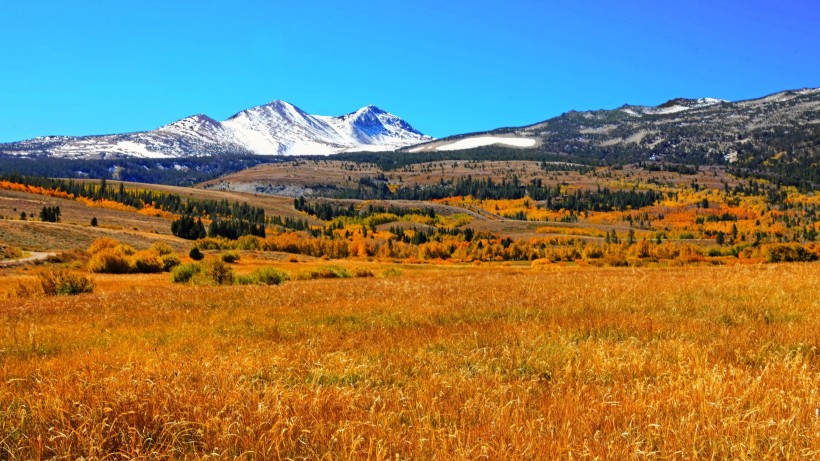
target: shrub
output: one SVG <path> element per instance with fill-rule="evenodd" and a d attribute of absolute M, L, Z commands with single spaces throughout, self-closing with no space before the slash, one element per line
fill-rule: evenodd
<path fill-rule="evenodd" d="M 92 255 L 101 251 L 105 249 L 114 248 L 121 244 L 120 242 L 112 238 L 107 237 L 103 237 L 97 239 L 88 246 L 87 252 Z"/>
<path fill-rule="evenodd" d="M 723 256 L 721 249 L 716 247 L 712 247 L 707 250 L 707 256 L 712 257 L 718 257 Z"/>
<path fill-rule="evenodd" d="M 343 267 L 331 265 L 333 266 L 318 267 L 307 271 L 300 272 L 297 277 L 300 279 L 315 279 L 338 278 L 350 278 L 351 274 Z"/>
<path fill-rule="evenodd" d="M 233 270 L 220 259 L 209 259 L 201 264 L 201 272 L 191 279 L 192 283 L 199 285 L 228 285 L 233 283 L 234 279 Z"/>
<path fill-rule="evenodd" d="M 353 269 L 353 276 L 358 278 L 373 277 L 374 277 L 374 273 L 370 270 L 366 268 L 361 267 L 357 267 Z"/>
<path fill-rule="evenodd" d="M 46 262 L 53 263 L 60 263 L 64 264 L 68 263 L 77 268 L 85 266 L 89 259 L 88 253 L 82 250 L 67 250 L 47 257 Z"/>
<path fill-rule="evenodd" d="M 186 283 L 190 282 L 193 277 L 201 272 L 201 265 L 198 263 L 188 263 L 186 264 L 178 265 L 171 270 L 171 277 L 173 283 Z"/>
<path fill-rule="evenodd" d="M 19 248 L 14 246 L 10 246 L 0 245 L 0 259 L 17 259 L 23 257 L 23 251 Z"/>
<path fill-rule="evenodd" d="M 261 250 L 261 241 L 263 240 L 258 237 L 251 235 L 243 235 L 237 239 L 236 248 L 240 250 Z"/>
<path fill-rule="evenodd" d="M 150 249 L 154 251 L 161 256 L 172 254 L 174 251 L 172 247 L 167 243 L 162 241 L 158 241 L 151 245 Z"/>
<path fill-rule="evenodd" d="M 46 294 L 63 295 L 75 295 L 83 293 L 92 293 L 95 286 L 93 280 L 86 276 L 79 274 L 75 274 L 61 270 L 44 272 L 39 273 L 40 282 L 43 287 Z"/>
<path fill-rule="evenodd" d="M 190 250 L 189 255 L 190 258 L 195 261 L 199 261 L 203 259 L 204 255 L 199 248 L 199 247 L 195 246 Z"/>
<path fill-rule="evenodd" d="M 608 254 L 603 258 L 601 259 L 605 265 L 615 267 L 625 267 L 629 266 L 629 262 L 624 255 L 618 254 Z"/>
<path fill-rule="evenodd" d="M 49 296 L 61 295 L 66 296 L 93 292 L 94 286 L 93 280 L 86 276 L 79 274 L 74 274 L 64 270 L 56 270 L 50 271 L 44 270 L 36 273 L 37 279 L 34 283 L 23 283 L 19 284 L 16 290 L 17 297 L 32 297 L 40 295 Z"/>
<path fill-rule="evenodd" d="M 221 255 L 221 260 L 226 263 L 233 263 L 240 259 L 240 255 L 238 253 L 234 252 L 229 252 Z"/>
<path fill-rule="evenodd" d="M 124 254 L 128 256 L 133 256 L 136 252 L 136 250 L 131 245 L 123 244 L 119 244 L 114 248 L 120 251 Z"/>
<path fill-rule="evenodd" d="M 134 254 L 133 259 L 133 266 L 137 272 L 144 273 L 155 273 L 162 272 L 165 266 L 161 257 L 158 253 L 152 250 L 144 250 Z"/>
<path fill-rule="evenodd" d="M 181 261 L 179 257 L 174 253 L 169 253 L 171 254 L 166 254 L 161 256 L 163 264 L 163 270 L 167 272 L 173 268 L 180 265 Z"/>
<path fill-rule="evenodd" d="M 106 248 L 93 254 L 88 264 L 88 270 L 92 272 L 101 273 L 112 273 L 119 274 L 131 272 L 132 268 L 131 263 L 127 257 L 120 248 Z"/>
<path fill-rule="evenodd" d="M 384 277 L 391 277 L 398 276 L 402 275 L 402 271 L 399 269 L 395 267 L 391 267 L 382 271 L 381 276 Z"/>
<path fill-rule="evenodd" d="M 765 253 L 767 262 L 805 262 L 817 260 L 817 255 L 809 251 L 801 245 L 794 243 L 787 244 L 776 244 L 770 245 L 765 248 Z"/>
<path fill-rule="evenodd" d="M 197 242 L 197 246 L 202 249 L 209 250 L 229 250 L 236 249 L 238 243 L 234 240 L 232 240 L 222 237 L 210 237 L 206 238 L 200 239 Z"/>
<path fill-rule="evenodd" d="M 278 285 L 290 279 L 287 273 L 272 267 L 259 267 L 248 275 L 237 277 L 237 283 L 241 285 L 249 285 L 253 284 L 264 285 Z"/>

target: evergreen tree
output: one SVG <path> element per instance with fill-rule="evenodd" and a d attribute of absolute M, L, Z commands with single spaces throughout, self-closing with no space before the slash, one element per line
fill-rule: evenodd
<path fill-rule="evenodd" d="M 61 213 L 59 206 L 52 207 L 43 207 L 40 212 L 40 219 L 45 222 L 59 222 Z"/>
<path fill-rule="evenodd" d="M 194 246 L 189 252 L 189 256 L 192 260 L 197 261 L 204 259 L 204 255 L 201 251 L 197 246 Z"/>

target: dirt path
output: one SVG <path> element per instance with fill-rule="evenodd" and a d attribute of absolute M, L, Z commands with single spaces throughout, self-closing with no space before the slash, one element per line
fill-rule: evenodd
<path fill-rule="evenodd" d="M 10 260 L 6 260 L 0 261 L 0 267 L 10 267 L 23 264 L 46 260 L 49 256 L 56 256 L 56 253 L 46 252 L 30 252 L 28 257 Z"/>

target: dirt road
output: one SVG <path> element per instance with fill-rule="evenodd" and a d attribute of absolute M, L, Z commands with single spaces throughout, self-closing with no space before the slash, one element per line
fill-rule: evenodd
<path fill-rule="evenodd" d="M 29 252 L 29 256 L 23 258 L 8 260 L 4 260 L 0 261 L 0 268 L 5 267 L 9 267 L 40 261 L 45 261 L 48 257 L 57 255 L 56 253 L 42 252 Z"/>

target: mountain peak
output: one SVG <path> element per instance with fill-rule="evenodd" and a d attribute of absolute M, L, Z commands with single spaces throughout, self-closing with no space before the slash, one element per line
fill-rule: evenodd
<path fill-rule="evenodd" d="M 239 113 L 222 123 L 243 146 L 254 152 L 262 154 L 291 154 L 295 155 L 316 154 L 328 154 L 345 150 L 375 149 L 390 150 L 427 140 L 427 137 L 413 129 L 401 119 L 373 105 L 368 105 L 354 112 L 339 117 L 311 115 L 290 103 L 276 99 L 264 105 L 255 107 Z"/>
<path fill-rule="evenodd" d="M 383 110 L 375 105 L 367 105 L 357 111 L 358 112 L 369 112 L 371 113 L 382 114 L 387 112 Z"/>
<path fill-rule="evenodd" d="M 702 107 L 706 107 L 728 101 L 714 98 L 700 98 L 696 99 L 682 98 L 674 98 L 656 107 L 662 109 L 676 107 L 697 108 Z"/>
<path fill-rule="evenodd" d="M 264 105 L 262 107 L 285 108 L 296 108 L 296 106 L 286 101 L 278 99 L 275 99 Z"/>
<path fill-rule="evenodd" d="M 201 113 L 178 120 L 151 131 L 79 138 L 68 137 L 22 141 L 11 147 L 0 146 L 0 154 L 7 150 L 19 155 L 51 155 L 59 157 L 92 158 L 111 155 L 125 157 L 182 157 L 231 153 L 269 155 L 325 155 L 346 151 L 390 151 L 433 139 L 414 129 L 402 119 L 372 104 L 338 117 L 311 115 L 287 101 L 275 99 L 267 103 L 243 110 L 221 122 Z"/>
<path fill-rule="evenodd" d="M 652 115 L 668 115 L 675 114 L 693 109 L 700 109 L 728 102 L 730 101 L 714 98 L 699 98 L 695 99 L 685 98 L 673 98 L 657 106 L 645 106 L 625 104 L 617 109 L 631 116 Z"/>
<path fill-rule="evenodd" d="M 208 116 L 200 113 L 173 122 L 163 126 L 158 129 L 164 131 L 200 131 L 203 129 L 217 129 L 221 124 L 219 122 Z"/>

